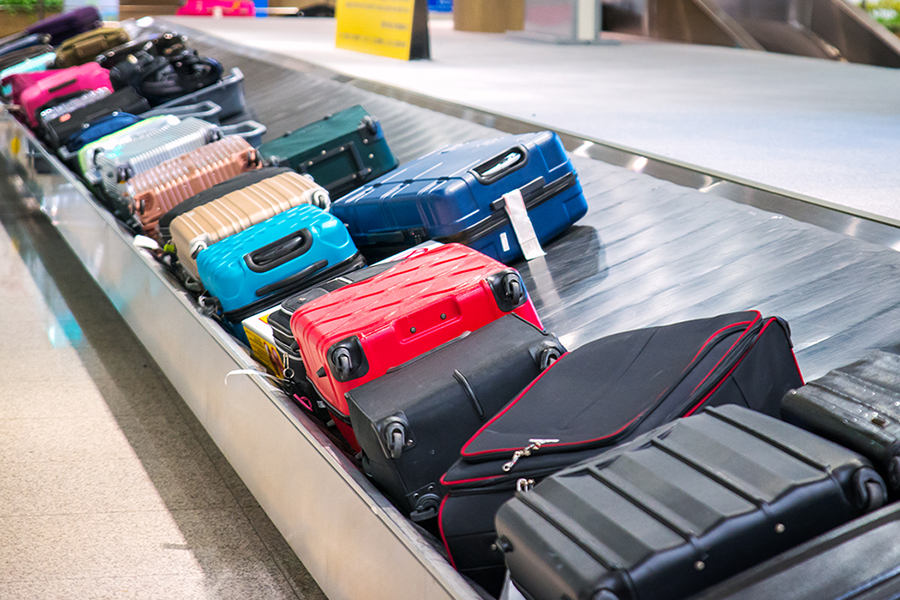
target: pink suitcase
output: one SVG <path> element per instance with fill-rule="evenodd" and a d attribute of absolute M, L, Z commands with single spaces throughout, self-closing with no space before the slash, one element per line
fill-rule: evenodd
<path fill-rule="evenodd" d="M 36 72 L 18 73 L 7 76 L 0 81 L 0 85 L 11 87 L 10 102 L 18 106 L 21 94 L 24 90 L 41 80 L 54 75 L 56 71 L 50 70 Z"/>
<path fill-rule="evenodd" d="M 79 92 L 94 90 L 105 88 L 113 91 L 109 76 L 109 72 L 98 64 L 93 62 L 82 65 L 65 69 L 46 71 L 50 74 L 39 79 L 21 91 L 17 98 L 17 103 L 29 126 L 33 127 L 37 126 L 37 115 L 43 107 L 55 99 L 73 95 Z"/>
<path fill-rule="evenodd" d="M 249 0 L 187 0 L 187 2 L 176 11 L 176 15 L 183 16 L 213 16 L 220 10 L 222 16 L 236 16 L 251 17 L 255 16 L 255 6 L 253 2 Z"/>

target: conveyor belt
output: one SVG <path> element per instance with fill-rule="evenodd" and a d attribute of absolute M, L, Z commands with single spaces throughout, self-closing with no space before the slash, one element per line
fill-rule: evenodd
<path fill-rule="evenodd" d="M 575 228 L 548 246 L 546 258 L 519 265 L 545 324 L 571 348 L 614 332 L 750 308 L 785 317 L 791 324 L 798 357 L 804 376 L 815 377 L 863 356 L 872 348 L 900 342 L 900 281 L 894 275 L 900 267 L 900 255 L 895 251 L 751 207 L 590 159 L 573 157 L 589 202 L 590 212 Z M 246 76 L 246 98 L 255 118 L 268 126 L 267 140 L 358 103 L 381 120 L 389 142 L 402 163 L 444 145 L 497 135 L 498 131 L 344 84 L 332 75 L 303 72 L 229 50 L 226 41 L 201 35 L 192 42 L 199 50 L 220 58 L 227 67 L 240 67 Z"/>

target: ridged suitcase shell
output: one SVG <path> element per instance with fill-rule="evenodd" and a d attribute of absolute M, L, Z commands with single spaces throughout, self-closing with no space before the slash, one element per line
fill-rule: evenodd
<path fill-rule="evenodd" d="M 357 257 L 358 252 L 345 227 L 337 218 L 312 205 L 300 205 L 237 233 L 200 252 L 197 259 L 197 266 L 200 278 L 209 293 L 219 299 L 227 320 L 236 322 L 279 302 L 292 293 L 340 274 Z"/>
<path fill-rule="evenodd" d="M 527 482 L 497 513 L 498 547 L 503 551 L 516 586 L 534 600 L 577 598 L 601 600 L 679 600 L 883 505 L 886 496 L 883 482 L 862 456 L 789 424 L 734 404 L 672 422 L 628 443 L 552 475 L 529 491 Z M 793 598 L 793 587 L 772 598 Z"/>
<path fill-rule="evenodd" d="M 199 278 L 196 262 L 196 255 L 200 250 L 210 246 L 227 237 L 301 204 L 320 204 L 319 198 L 328 192 L 307 178 L 291 171 L 230 193 L 210 203 L 200 206 L 177 217 L 170 225 L 170 232 L 180 262 L 194 277 Z"/>
<path fill-rule="evenodd" d="M 895 497 L 900 495 L 900 355 L 891 351 L 878 351 L 864 359 L 832 371 L 800 388 L 787 392 L 782 403 L 782 414 L 784 419 L 859 452 L 871 460 L 886 478 Z"/>
<path fill-rule="evenodd" d="M 333 291 L 300 307 L 291 318 L 290 325 L 311 380 L 333 411 L 345 419 L 350 414 L 344 393 L 384 374 L 390 369 L 419 356 L 469 331 L 473 331 L 513 311 L 543 330 L 540 320 L 517 272 L 478 252 L 457 244 L 448 244 L 413 256 L 371 279 Z M 511 303 L 498 291 L 507 281 L 518 288 Z"/>
<path fill-rule="evenodd" d="M 77 153 L 77 162 L 82 174 L 89 179 L 94 179 L 96 166 L 94 158 L 103 151 L 112 149 L 155 131 L 170 127 L 180 122 L 179 118 L 172 116 L 156 116 L 142 121 L 89 143 L 82 147 Z"/>
<path fill-rule="evenodd" d="M 126 185 L 126 195 L 132 199 L 135 212 L 147 234 L 158 239 L 158 223 L 162 215 L 193 195 L 247 171 L 259 168 L 261 164 L 255 149 L 245 140 L 238 136 L 228 136 L 223 139 L 167 161 L 133 177 Z"/>
<path fill-rule="evenodd" d="M 174 125 L 156 131 L 109 150 L 98 153 L 95 160 L 104 191 L 110 198 L 119 199 L 124 195 L 126 182 L 132 177 L 166 161 L 196 149 L 221 138 L 221 132 L 216 125 L 194 118 L 187 118 Z"/>

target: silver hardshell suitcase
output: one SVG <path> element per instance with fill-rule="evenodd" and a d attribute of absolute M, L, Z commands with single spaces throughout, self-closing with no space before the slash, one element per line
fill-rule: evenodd
<path fill-rule="evenodd" d="M 145 136 L 138 137 L 125 144 L 97 153 L 94 159 L 103 190 L 110 199 L 118 200 L 125 191 L 125 183 L 133 176 L 168 160 L 189 152 L 223 137 L 221 129 L 215 125 L 197 118 L 189 117 L 173 125 L 152 132 Z"/>

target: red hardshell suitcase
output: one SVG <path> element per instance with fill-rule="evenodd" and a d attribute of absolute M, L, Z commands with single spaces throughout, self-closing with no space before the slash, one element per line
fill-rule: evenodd
<path fill-rule="evenodd" d="M 78 93 L 104 88 L 113 91 L 108 71 L 95 63 L 91 62 L 84 65 L 62 69 L 46 71 L 47 75 L 40 78 L 31 85 L 20 91 L 16 99 L 19 104 L 29 126 L 36 127 L 38 123 L 37 116 L 41 108 L 47 106 L 51 101 L 64 97 L 70 97 Z M 14 85 L 13 95 L 17 93 Z"/>
<path fill-rule="evenodd" d="M 415 254 L 392 268 L 364 281 L 334 291 L 302 306 L 291 317 L 290 325 L 311 381 L 339 420 L 347 421 L 350 412 L 344 393 L 383 375 L 390 369 L 420 356 L 468 332 L 474 331 L 513 311 L 542 330 L 542 325 L 518 272 L 470 248 L 457 244 L 448 244 Z"/>

